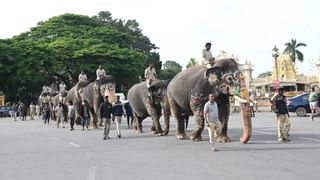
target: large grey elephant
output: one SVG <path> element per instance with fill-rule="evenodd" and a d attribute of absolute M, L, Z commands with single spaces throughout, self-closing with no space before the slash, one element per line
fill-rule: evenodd
<path fill-rule="evenodd" d="M 189 68 L 177 74 L 171 81 L 168 86 L 167 91 L 170 106 L 171 110 L 171 114 L 175 117 L 177 125 L 176 126 L 176 135 L 177 139 L 185 139 L 186 137 L 184 123 L 184 116 L 189 115 L 194 115 L 196 123 L 196 125 L 190 137 L 191 140 L 198 141 L 202 139 L 201 134 L 204 128 L 203 108 L 209 94 L 211 93 L 215 94 L 219 110 L 219 119 L 222 125 L 222 131 L 217 140 L 221 142 L 228 142 L 231 140 L 227 135 L 228 124 L 230 109 L 229 102 L 230 88 L 241 85 L 239 76 L 240 72 L 236 61 L 232 59 L 223 59 L 221 60 L 217 60 L 213 68 L 209 69 L 203 66 L 199 65 Z M 247 116 L 248 100 L 239 98 L 243 101 L 242 110 L 244 118 L 244 134 L 241 139 L 242 142 L 246 142 L 249 140 L 251 133 L 251 121 L 250 116 Z M 243 85 L 240 92 L 245 91 L 245 87 Z"/>
<path fill-rule="evenodd" d="M 135 125 L 134 127 L 139 133 L 143 132 L 142 127 L 142 122 L 146 117 L 151 116 L 152 120 L 152 125 L 151 130 L 153 134 L 162 135 L 167 135 L 169 131 L 169 120 L 170 110 L 167 98 L 166 91 L 167 86 L 169 82 L 162 80 L 153 80 L 150 86 L 151 98 L 147 93 L 147 89 L 146 82 L 141 82 L 131 87 L 128 92 L 128 100 L 133 112 Z M 163 131 L 159 120 L 162 113 L 162 109 L 164 113 L 164 129 Z"/>
<path fill-rule="evenodd" d="M 80 83 L 78 83 L 73 87 L 69 90 L 67 97 L 67 101 L 71 101 L 77 107 L 76 112 L 76 116 L 79 116 L 79 108 L 80 104 L 84 101 L 88 102 L 89 107 L 90 111 L 90 123 L 92 127 L 97 128 L 98 126 L 98 121 L 99 109 L 100 105 L 103 101 L 103 97 L 105 96 L 109 96 L 109 100 L 112 102 L 115 98 L 115 91 L 116 85 L 114 77 L 111 75 L 106 75 L 106 76 L 100 79 L 101 80 L 96 80 L 90 83 L 86 83 L 83 87 L 78 87 Z M 82 93 L 80 94 L 78 90 L 81 89 Z M 100 120 L 100 125 L 102 125 L 101 122 Z"/>

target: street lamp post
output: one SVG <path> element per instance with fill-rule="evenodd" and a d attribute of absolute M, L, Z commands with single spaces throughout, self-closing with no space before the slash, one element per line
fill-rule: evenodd
<path fill-rule="evenodd" d="M 272 50 L 272 56 L 274 57 L 275 61 L 275 66 L 276 80 L 278 81 L 279 80 L 278 77 L 278 69 L 277 65 L 278 67 L 277 63 L 277 59 L 279 55 L 279 50 L 275 45 L 274 48 Z"/>

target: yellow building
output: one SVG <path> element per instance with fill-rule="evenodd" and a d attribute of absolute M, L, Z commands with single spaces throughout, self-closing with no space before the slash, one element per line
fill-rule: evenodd
<path fill-rule="evenodd" d="M 301 93 L 310 91 L 310 87 L 314 84 L 318 84 L 319 80 L 316 79 L 315 76 L 311 76 L 297 75 L 296 68 L 289 55 L 290 54 L 280 54 L 276 61 L 278 66 L 273 65 L 272 72 L 272 76 L 267 77 L 263 78 L 257 78 L 252 81 L 250 85 L 251 88 L 259 92 L 263 96 L 268 96 L 274 91 L 274 87 L 278 85 L 285 88 L 286 94 L 288 96 L 293 96 Z M 320 60 L 319 62 L 319 73 L 320 71 Z M 275 66 L 277 68 L 277 72 L 276 70 Z M 278 73 L 278 78 L 276 77 Z"/>
<path fill-rule="evenodd" d="M 277 59 L 276 61 L 277 65 L 277 74 L 276 71 L 275 65 L 273 66 L 272 73 L 272 79 L 277 80 L 275 79 L 282 80 L 297 80 L 297 77 L 295 65 L 292 61 L 289 54 L 280 54 Z M 278 73 L 278 79 L 276 76 Z"/>

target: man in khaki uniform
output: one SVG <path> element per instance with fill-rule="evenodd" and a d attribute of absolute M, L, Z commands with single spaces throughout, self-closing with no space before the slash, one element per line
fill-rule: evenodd
<path fill-rule="evenodd" d="M 272 103 L 272 109 L 276 114 L 277 118 L 278 136 L 278 141 L 281 142 L 286 142 L 290 141 L 288 138 L 289 131 L 291 126 L 289 119 L 289 114 L 287 104 L 287 100 L 285 95 L 284 94 L 284 90 L 282 87 L 278 89 L 278 93 L 274 95 L 271 99 Z"/>

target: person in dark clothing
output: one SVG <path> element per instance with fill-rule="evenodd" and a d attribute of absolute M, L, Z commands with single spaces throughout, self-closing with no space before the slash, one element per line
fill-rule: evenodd
<path fill-rule="evenodd" d="M 120 129 L 122 117 L 123 115 L 126 116 L 123 104 L 120 101 L 120 96 L 117 96 L 117 100 L 113 107 L 113 114 L 115 117 L 117 131 L 117 135 L 120 139 L 121 138 L 121 134 Z"/>
<path fill-rule="evenodd" d="M 70 102 L 69 100 L 68 105 L 68 118 L 70 121 L 70 128 L 71 126 L 70 130 L 73 131 L 74 129 L 75 113 L 75 108 L 71 100 Z"/>
<path fill-rule="evenodd" d="M 50 115 L 50 111 L 49 104 L 45 103 L 47 104 L 44 104 L 43 111 L 43 119 L 45 125 L 47 123 L 49 126 Z"/>
<path fill-rule="evenodd" d="M 127 120 L 128 128 L 132 127 L 133 121 L 133 115 L 131 107 L 128 101 L 126 104 L 125 102 L 125 107 L 124 107 L 126 112 L 127 118 Z M 131 118 L 131 122 L 130 124 L 130 120 Z"/>
<path fill-rule="evenodd" d="M 88 131 L 89 121 L 89 107 L 87 102 L 85 101 L 83 101 L 80 107 L 80 109 L 79 113 L 81 118 L 82 125 L 82 129 L 83 131 L 85 126 Z"/>
<path fill-rule="evenodd" d="M 100 106 L 99 113 L 100 111 L 100 117 L 102 120 L 104 124 L 103 140 L 105 140 L 110 139 L 109 135 L 111 119 L 112 108 L 112 104 L 108 102 L 108 96 L 106 96 L 104 100 L 105 100 Z"/>
<path fill-rule="evenodd" d="M 311 120 L 314 121 L 314 117 L 319 116 L 320 114 L 320 90 L 317 94 L 317 101 L 316 106 L 317 110 L 316 113 L 312 113 L 310 116 Z"/>
<path fill-rule="evenodd" d="M 271 98 L 272 104 L 272 110 L 276 113 L 278 125 L 278 141 L 281 142 L 286 142 L 290 141 L 288 138 L 289 131 L 291 126 L 290 123 L 289 118 L 289 114 L 287 104 L 287 100 L 285 95 L 284 94 L 284 90 L 283 88 L 279 88 L 277 93 Z"/>

